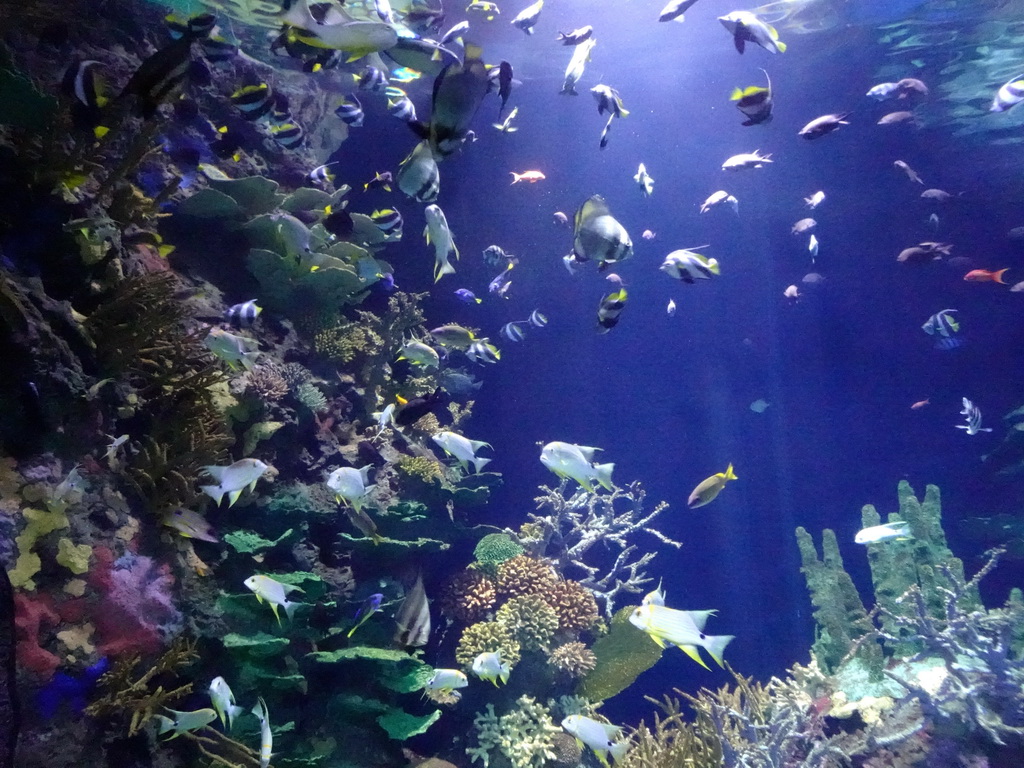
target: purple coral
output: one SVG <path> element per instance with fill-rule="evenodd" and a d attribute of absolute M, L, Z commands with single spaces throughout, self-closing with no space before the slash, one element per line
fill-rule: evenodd
<path fill-rule="evenodd" d="M 106 596 L 94 619 L 101 643 L 98 649 L 101 654 L 115 656 L 129 652 L 145 654 L 156 653 L 183 629 L 183 617 L 174 604 L 172 594 L 174 579 L 167 564 L 159 564 L 149 557 L 127 553 L 114 562 L 111 551 L 104 547 L 95 547 L 96 566 L 90 576 L 93 585 L 106 592 Z"/>

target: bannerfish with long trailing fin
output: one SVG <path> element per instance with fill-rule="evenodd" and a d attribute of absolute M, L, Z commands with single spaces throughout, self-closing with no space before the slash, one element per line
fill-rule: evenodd
<path fill-rule="evenodd" d="M 259 697 L 256 704 L 251 711 L 257 718 L 260 726 L 260 741 L 259 764 L 260 768 L 268 768 L 272 754 L 273 744 L 273 735 L 269 719 L 269 713 L 266 703 L 262 697 Z"/>
<path fill-rule="evenodd" d="M 934 348 L 948 350 L 961 346 L 962 340 L 956 336 L 960 331 L 960 325 L 952 314 L 958 311 L 954 309 L 943 309 L 929 317 L 922 326 L 924 332 L 936 338 Z"/>
<path fill-rule="evenodd" d="M 400 645 L 412 647 L 421 647 L 427 644 L 430 635 L 431 625 L 428 600 L 425 591 L 421 573 L 418 573 L 412 588 L 408 591 L 397 612 L 395 618 L 397 626 L 393 640 Z"/>
<path fill-rule="evenodd" d="M 774 102 L 771 81 L 766 71 L 762 69 L 766 77 L 767 87 L 757 86 L 749 86 L 745 88 L 736 87 L 729 98 L 736 103 L 737 108 L 748 118 L 740 124 L 747 126 L 751 126 L 768 122 L 772 119 Z"/>
<path fill-rule="evenodd" d="M 625 306 L 628 295 L 625 288 L 620 288 L 619 290 L 606 295 L 602 299 L 599 305 L 597 316 L 598 322 L 598 332 L 603 334 L 611 330 L 619 322 L 619 317 Z"/>
<path fill-rule="evenodd" d="M 640 162 L 637 172 L 633 178 L 640 188 L 641 192 L 644 197 L 649 197 L 653 194 L 654 180 L 648 173 L 644 163 Z"/>
<path fill-rule="evenodd" d="M 680 249 L 673 251 L 667 255 L 659 269 L 674 278 L 688 284 L 694 284 L 696 279 L 707 279 L 720 274 L 720 266 L 716 259 L 706 257 L 696 252 L 696 248 L 703 248 L 708 246 L 699 246 L 695 248 Z"/>
<path fill-rule="evenodd" d="M 965 430 L 968 435 L 974 435 L 980 432 L 991 432 L 993 428 L 981 428 L 982 416 L 980 409 L 967 398 L 963 396 L 962 401 L 963 408 L 960 413 L 966 417 L 966 425 L 956 425 L 956 428 Z"/>

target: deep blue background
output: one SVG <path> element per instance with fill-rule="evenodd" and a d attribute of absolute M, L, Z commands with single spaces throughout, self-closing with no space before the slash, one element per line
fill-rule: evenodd
<path fill-rule="evenodd" d="M 602 447 L 619 484 L 641 479 L 651 499 L 671 502 L 659 529 L 686 544 L 679 552 L 664 547 L 651 572 L 664 579 L 671 607 L 719 609 L 707 631 L 737 635 L 725 655 L 738 671 L 764 678 L 806 659 L 814 633 L 792 529 L 836 528 L 849 569 L 870 601 L 865 552 L 852 543 L 865 502 L 894 512 L 897 482 L 906 477 L 922 496 L 926 482 L 942 487 L 947 535 L 971 572 L 979 566 L 981 545 L 957 539 L 957 519 L 1021 510 L 1021 484 L 996 480 L 980 459 L 1003 438 L 1000 416 L 1021 404 L 1022 294 L 961 279 L 969 267 L 1010 268 L 1010 283 L 1024 279 L 1024 258 L 1004 234 L 1024 222 L 1015 148 L 950 137 L 941 127 L 876 127 L 878 116 L 905 106 L 864 97 L 886 59 L 871 28 L 850 26 L 805 36 L 783 33 L 789 52 L 774 57 L 755 45 L 739 56 L 716 17 L 735 8 L 729 1 L 701 0 L 681 23 L 657 24 L 658 1 L 548 3 L 532 38 L 507 24 L 519 7 L 507 6 L 492 25 L 474 17 L 471 38 L 483 44 L 487 62 L 509 59 L 522 83 L 511 100 L 520 108 L 517 134 L 494 132 L 498 101 L 490 96 L 475 121 L 480 140 L 441 165 L 440 199 L 462 254 L 456 274 L 431 287 L 432 250 L 421 241 L 422 206 L 380 193 L 359 206 L 397 204 L 406 218 L 403 246 L 387 254 L 403 290 L 429 290 L 428 319 L 476 326 L 502 346 L 502 362 L 478 371 L 485 382 L 466 433 L 494 445 L 494 468 L 506 479 L 480 521 L 517 528 L 532 509 L 537 485 L 555 480 L 538 461 L 540 443 L 558 440 Z M 560 260 L 571 248 L 571 231 L 551 223 L 556 209 L 570 214 L 591 194 L 602 194 L 634 240 L 635 256 L 615 269 L 626 281 L 630 298 L 618 326 L 605 336 L 595 332 L 600 297 L 614 288 L 589 265 L 572 278 Z M 642 695 L 721 684 L 726 675 L 700 669 L 680 653 L 668 652 L 656 668 L 601 710 L 614 721 L 636 722 L 650 711 Z M 416 141 L 397 121 L 377 117 L 341 147 L 342 178 L 395 167 Z M 722 266 L 722 276 L 688 287 L 656 269 L 669 250 L 705 244 Z M 521 258 L 508 299 L 465 306 L 451 294 L 464 286 L 484 297 L 494 272 L 479 255 L 492 242 Z M 598 41 L 575 98 L 557 94 L 571 50 L 553 43 L 555 34 L 590 23 Z M 746 128 L 728 96 L 733 87 L 762 83 L 767 68 L 777 93 L 774 122 Z M 971 266 L 896 264 L 900 249 L 931 238 L 951 242 Z M 934 311 L 958 308 L 966 345 L 951 352 L 935 350 L 920 326 Z M 602 118 L 587 90 L 600 81 L 619 89 L 631 116 L 615 122 L 607 150 L 598 150 Z M 689 512 L 684 501 L 695 484 L 731 463 L 739 477 L 710 506 Z M 820 188 L 828 198 L 814 213 L 822 250 L 813 268 L 803 238 L 790 235 L 791 224 L 808 214 L 802 200 Z M 819 114 L 851 111 L 850 126 L 812 143 L 796 132 Z M 502 323 L 525 319 L 536 308 L 551 321 L 517 345 L 498 338 Z M 773 165 L 733 175 L 719 170 L 727 156 L 756 149 L 773 154 Z M 977 403 L 994 432 L 970 436 L 955 428 L 964 395 Z M 1001 601 L 1023 571 L 1009 562 L 985 583 L 990 601 Z M 700 216 L 700 202 L 720 188 L 739 197 L 739 216 L 724 208 Z M 826 277 L 794 304 L 784 300 L 782 291 L 811 270 Z M 963 196 L 938 209 L 918 199 L 922 189 L 935 186 Z M 642 160 L 655 180 L 654 196 L 644 200 L 631 178 Z M 509 171 L 542 170 L 547 181 L 509 186 Z M 422 116 L 428 115 L 427 83 L 409 88 Z M 891 163 L 906 160 L 926 180 L 914 185 Z M 938 73 L 927 68 L 903 73 L 936 83 Z M 762 415 L 748 409 L 760 397 L 771 404 Z M 925 222 L 934 209 L 941 219 L 936 233 Z M 895 4 L 861 4 L 861 10 L 891 10 Z M 669 297 L 679 305 L 675 318 L 665 316 Z M 927 398 L 931 405 L 912 412 L 909 404 Z"/>

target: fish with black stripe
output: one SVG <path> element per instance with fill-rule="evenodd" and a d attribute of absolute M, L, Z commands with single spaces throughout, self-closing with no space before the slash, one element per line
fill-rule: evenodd
<path fill-rule="evenodd" d="M 245 85 L 236 90 L 230 97 L 230 101 L 246 120 L 255 121 L 266 119 L 274 109 L 274 95 L 271 86 L 265 82 L 255 84 Z"/>
<path fill-rule="evenodd" d="M 618 323 L 620 315 L 624 308 L 628 296 L 625 288 L 620 288 L 619 290 L 609 294 L 602 298 L 598 310 L 598 333 L 606 333 Z"/>
<path fill-rule="evenodd" d="M 577 262 L 592 260 L 599 262 L 599 270 L 604 270 L 609 264 L 624 260 L 632 255 L 632 242 L 625 228 L 611 215 L 610 210 L 602 197 L 597 194 L 590 198 L 577 210 L 574 219 L 573 253 Z"/>

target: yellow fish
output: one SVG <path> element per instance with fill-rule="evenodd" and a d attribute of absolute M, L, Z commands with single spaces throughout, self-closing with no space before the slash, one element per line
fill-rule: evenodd
<path fill-rule="evenodd" d="M 701 482 L 691 493 L 688 499 L 688 506 L 693 509 L 703 506 L 713 501 L 729 481 L 738 479 L 733 470 L 733 465 L 730 463 L 726 471 L 715 474 Z"/>

